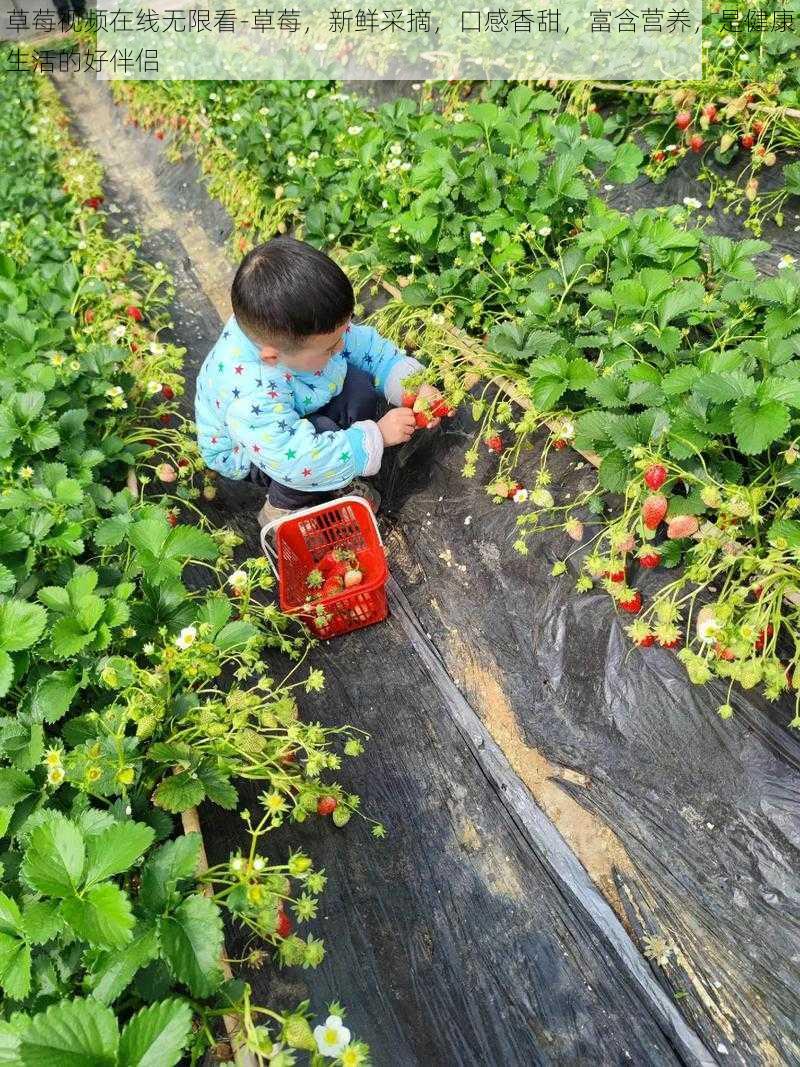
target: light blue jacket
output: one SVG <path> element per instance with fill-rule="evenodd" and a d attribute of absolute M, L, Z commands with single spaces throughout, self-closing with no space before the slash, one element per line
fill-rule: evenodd
<path fill-rule="evenodd" d="M 232 315 L 202 366 L 196 381 L 195 416 L 200 451 L 208 467 L 231 479 L 245 479 L 252 463 L 280 483 L 312 492 L 345 487 L 355 476 L 375 474 L 380 469 L 384 442 L 375 421 L 364 420 L 345 430 L 317 432 L 307 417 L 322 408 L 342 390 L 348 363 L 371 374 L 377 389 L 395 406 L 402 402 L 402 380 L 420 368 L 419 363 L 367 325 L 353 325 L 347 330 L 343 349 L 334 355 L 320 372 L 295 372 L 283 365 L 270 366 L 260 361 L 259 347 L 246 336 Z"/>

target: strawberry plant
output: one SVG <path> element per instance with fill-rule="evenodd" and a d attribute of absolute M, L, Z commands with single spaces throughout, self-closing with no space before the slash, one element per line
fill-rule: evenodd
<path fill-rule="evenodd" d="M 47 81 L 0 75 L 0 122 L 11 180 L 0 180 L 0 465 L 0 707 L 0 987 L 4 995 L 0 1040 L 8 1061 L 33 1065 L 58 1058 L 118 1064 L 197 1062 L 216 1042 L 222 1016 L 238 1019 L 235 1040 L 266 1058 L 282 1046 L 307 1051 L 317 1063 L 332 1043 L 314 1035 L 306 1003 L 287 1016 L 252 1004 L 247 986 L 225 976 L 221 960 L 225 914 L 260 936 L 265 946 L 247 960 L 313 968 L 323 959 L 322 943 L 293 929 L 313 917 L 325 880 L 305 854 L 292 850 L 282 863 L 264 857 L 264 837 L 284 820 L 314 817 L 322 798 L 336 798 L 335 825 L 345 825 L 360 803 L 327 775 L 363 749 L 360 733 L 301 721 L 295 695 L 324 684 L 317 670 L 278 681 L 263 674 L 263 649 L 273 648 L 300 662 L 308 646 L 304 635 L 258 594 L 272 583 L 259 560 L 230 580 L 233 534 L 183 522 L 200 492 L 190 478 L 199 463 L 174 403 L 183 390 L 180 349 L 157 340 L 170 290 L 164 267 L 139 261 L 133 237 L 110 238 L 104 231 L 98 168 L 69 139 L 55 94 Z M 239 777 L 263 782 L 263 819 L 250 825 L 251 853 L 204 872 L 198 834 L 177 835 L 174 816 L 205 800 L 233 810 Z M 349 1036 L 336 1005 L 336 1062 L 367 1063 L 367 1048 Z M 167 456 L 182 473 L 168 494 L 139 491 Z M 187 565 L 206 569 L 206 587 L 192 591 L 183 579 Z"/>

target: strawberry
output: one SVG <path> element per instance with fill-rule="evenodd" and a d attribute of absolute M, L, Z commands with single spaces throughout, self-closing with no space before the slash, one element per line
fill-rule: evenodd
<path fill-rule="evenodd" d="M 188 459 L 183 458 L 178 461 L 178 467 L 184 469 L 190 466 Z"/>
<path fill-rule="evenodd" d="M 648 495 L 642 506 L 642 520 L 644 524 L 648 529 L 655 530 L 663 520 L 667 512 L 668 504 L 666 497 L 660 493 Z"/>
<path fill-rule="evenodd" d="M 690 138 L 689 145 L 693 153 L 697 153 L 701 152 L 705 144 L 704 139 L 700 134 L 695 134 Z"/>
<path fill-rule="evenodd" d="M 317 805 L 317 811 L 319 815 L 326 816 L 331 815 L 336 809 L 338 805 L 338 801 L 335 797 L 328 795 L 320 798 Z"/>
<path fill-rule="evenodd" d="M 451 417 L 455 414 L 455 409 L 446 403 L 443 397 L 434 402 L 431 408 L 431 414 L 434 418 Z"/>
<path fill-rule="evenodd" d="M 691 536 L 697 532 L 699 528 L 699 522 L 696 516 L 686 515 L 679 515 L 674 517 L 668 522 L 667 535 L 668 539 L 681 539 Z"/>
<path fill-rule="evenodd" d="M 282 765 L 287 766 L 293 764 L 296 760 L 296 756 L 294 750 L 288 749 L 279 755 L 279 761 Z"/>
<path fill-rule="evenodd" d="M 653 464 L 646 469 L 644 473 L 644 482 L 651 491 L 656 492 L 660 489 L 666 480 L 667 476 L 667 472 L 666 468 L 659 464 Z"/>
<path fill-rule="evenodd" d="M 143 317 L 141 310 L 137 306 L 131 305 L 126 307 L 125 311 L 128 316 L 135 321 L 138 322 L 142 321 Z"/>
<path fill-rule="evenodd" d="M 662 647 L 668 649 L 673 649 L 679 646 L 681 642 L 680 636 L 679 636 L 669 641 L 663 641 L 659 642 Z"/>
<path fill-rule="evenodd" d="M 750 591 L 756 600 L 762 599 L 763 591 L 763 585 L 757 585 L 752 587 Z"/>
<path fill-rule="evenodd" d="M 754 648 L 758 651 L 763 650 L 766 640 L 773 636 L 774 630 L 773 624 L 769 624 L 758 636 L 754 644 Z"/>
<path fill-rule="evenodd" d="M 290 918 L 281 910 L 278 916 L 276 931 L 277 936 L 281 938 L 286 938 L 291 935 L 293 928 Z"/>
<path fill-rule="evenodd" d="M 707 105 L 703 108 L 703 114 L 709 122 L 714 122 L 718 120 L 717 116 L 718 116 L 717 108 L 715 104 L 712 103 Z"/>
<path fill-rule="evenodd" d="M 645 568 L 650 569 L 658 567 L 661 562 L 661 555 L 657 552 L 652 550 L 642 551 L 638 558 L 640 565 Z"/>
<path fill-rule="evenodd" d="M 156 139 L 163 141 L 165 136 L 165 132 L 159 128 L 155 133 Z"/>
<path fill-rule="evenodd" d="M 666 153 L 662 150 L 657 150 L 652 153 L 652 157 L 655 162 L 663 162 L 666 158 Z"/>
<path fill-rule="evenodd" d="M 651 647 L 655 642 L 655 635 L 651 634 L 648 634 L 643 637 L 639 639 L 638 643 L 639 647 Z"/>
<path fill-rule="evenodd" d="M 604 575 L 611 581 L 615 583 L 623 582 L 625 579 L 625 571 L 623 567 L 622 569 L 612 570 L 607 570 Z"/>
<path fill-rule="evenodd" d="M 339 575 L 332 575 L 331 577 L 326 578 L 321 588 L 320 593 L 323 598 L 327 598 L 337 596 L 343 591 L 344 585 L 343 577 Z"/>
<path fill-rule="evenodd" d="M 178 516 L 171 512 L 167 516 L 167 520 L 170 526 L 173 527 L 177 526 L 178 522 Z"/>
<path fill-rule="evenodd" d="M 642 598 L 641 593 L 637 590 L 632 590 L 630 598 L 624 601 L 620 600 L 619 604 L 620 608 L 624 611 L 631 614 L 636 614 L 641 609 L 642 603 Z"/>
<path fill-rule="evenodd" d="M 520 490 L 524 488 L 522 484 L 518 482 L 514 482 L 509 485 L 506 495 L 508 499 L 513 499 L 516 493 Z"/>
<path fill-rule="evenodd" d="M 430 420 L 428 413 L 421 411 L 414 411 L 415 423 L 418 428 L 427 428 L 429 424 Z"/>
<path fill-rule="evenodd" d="M 131 342 L 130 347 L 131 351 L 135 353 L 139 350 L 139 346 L 135 342 Z"/>
<path fill-rule="evenodd" d="M 174 399 L 175 394 L 173 389 L 167 385 L 163 385 L 161 392 L 163 397 L 168 401 Z"/>
<path fill-rule="evenodd" d="M 417 399 L 417 395 L 418 394 L 406 391 L 404 392 L 402 397 L 401 406 L 408 408 L 412 408 Z"/>
<path fill-rule="evenodd" d="M 95 315 L 94 309 L 87 309 L 84 316 L 86 324 L 90 324 L 94 321 Z"/>
<path fill-rule="evenodd" d="M 158 443 L 155 439 L 149 438 L 145 440 L 145 444 L 153 448 L 158 447 Z"/>
<path fill-rule="evenodd" d="M 764 123 L 760 120 L 755 120 L 752 124 L 752 128 L 756 136 L 760 136 L 763 132 L 764 128 Z"/>
<path fill-rule="evenodd" d="M 88 198 L 83 201 L 83 206 L 95 210 L 99 208 L 103 200 L 103 196 L 97 196 Z"/>
<path fill-rule="evenodd" d="M 558 450 L 562 450 L 566 447 L 567 443 L 564 439 L 558 439 L 554 440 L 553 445 L 554 449 Z"/>
<path fill-rule="evenodd" d="M 690 125 L 692 121 L 692 116 L 690 112 L 686 111 L 681 111 L 676 114 L 675 123 L 676 127 L 680 130 L 686 130 Z"/>
<path fill-rule="evenodd" d="M 161 423 L 165 425 L 169 425 L 171 421 L 171 415 L 168 413 L 164 413 L 159 417 Z"/>
<path fill-rule="evenodd" d="M 485 439 L 485 443 L 488 449 L 500 455 L 504 450 L 502 439 L 499 435 L 494 435 Z"/>
<path fill-rule="evenodd" d="M 715 646 L 715 651 L 718 658 L 727 661 L 732 661 L 736 658 L 734 653 L 731 649 L 724 646 L 717 642 Z"/>
<path fill-rule="evenodd" d="M 345 588 L 352 588 L 362 583 L 363 579 L 363 572 L 357 568 L 351 568 L 346 571 L 343 578 Z"/>
<path fill-rule="evenodd" d="M 743 149 L 747 150 L 751 150 L 754 146 L 755 140 L 754 136 L 749 133 L 745 133 L 740 139 L 740 144 Z"/>

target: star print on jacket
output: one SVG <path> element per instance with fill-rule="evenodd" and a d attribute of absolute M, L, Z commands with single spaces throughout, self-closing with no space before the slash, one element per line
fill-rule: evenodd
<path fill-rule="evenodd" d="M 347 331 L 346 345 L 318 372 L 300 372 L 279 364 L 266 372 L 259 355 L 260 348 L 245 335 L 232 315 L 202 366 L 197 379 L 195 411 L 199 447 L 207 466 L 233 479 L 246 478 L 253 463 L 279 483 L 308 487 L 321 485 L 333 489 L 344 487 L 356 476 L 378 472 L 384 444 L 375 423 L 367 420 L 344 430 L 317 432 L 308 418 L 341 392 L 349 364 L 367 371 L 392 405 L 401 404 L 402 380 L 421 368 L 419 363 L 370 327 L 356 323 Z"/>

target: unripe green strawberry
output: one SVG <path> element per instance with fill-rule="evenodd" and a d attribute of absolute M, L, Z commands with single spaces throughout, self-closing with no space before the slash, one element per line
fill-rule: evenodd
<path fill-rule="evenodd" d="M 141 717 L 138 721 L 136 731 L 137 736 L 141 738 L 147 738 L 151 736 L 158 725 L 158 721 L 155 715 L 148 714 Z"/>
<path fill-rule="evenodd" d="M 246 753 L 252 755 L 256 755 L 263 751 L 266 743 L 264 738 L 255 731 L 251 729 L 246 729 L 239 731 L 236 735 L 236 741 L 242 750 Z"/>
<path fill-rule="evenodd" d="M 309 1024 L 302 1016 L 291 1016 L 285 1021 L 283 1032 L 283 1038 L 288 1045 L 294 1048 L 315 1052 L 317 1048 L 313 1033 Z"/>
<path fill-rule="evenodd" d="M 352 812 L 348 809 L 340 805 L 333 811 L 331 818 L 335 826 L 342 827 L 351 819 Z"/>

